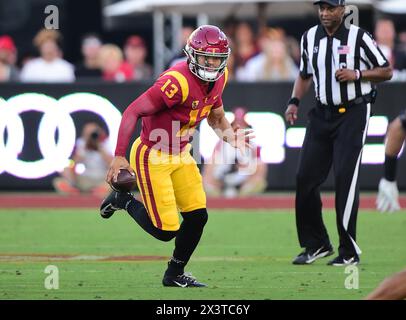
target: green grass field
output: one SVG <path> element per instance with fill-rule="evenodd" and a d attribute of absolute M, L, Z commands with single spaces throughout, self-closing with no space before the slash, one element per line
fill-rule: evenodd
<path fill-rule="evenodd" d="M 209 284 L 208 288 L 199 289 L 163 288 L 160 281 L 166 266 L 166 258 L 172 254 L 173 242 L 162 243 L 145 234 L 125 212 L 116 213 L 109 221 L 99 218 L 97 210 L 53 209 L 35 209 L 29 210 L 16 209 L 12 210 L 0 210 L 0 299 L 234 299 L 361 299 L 387 276 L 406 267 L 406 213 L 389 214 L 361 211 L 358 220 L 358 243 L 363 251 L 359 268 L 359 289 L 346 289 L 344 284 L 347 276 L 345 268 L 326 266 L 327 258 L 316 261 L 312 266 L 293 266 L 290 261 L 299 251 L 296 234 L 294 214 L 290 211 L 210 211 L 210 217 L 200 244 L 187 268 L 201 281 Z M 47 290 L 44 286 L 45 278 L 49 275 L 43 272 L 48 265 L 56 265 L 59 271 L 59 289 Z M 327 212 L 324 217 L 333 245 L 337 247 L 337 235 L 335 225 L 335 214 Z M 128 261 L 118 256 L 164 256 L 163 260 Z M 64 258 L 53 258 L 52 255 L 68 255 Z M 103 257 L 110 257 L 111 261 L 104 261 Z"/>

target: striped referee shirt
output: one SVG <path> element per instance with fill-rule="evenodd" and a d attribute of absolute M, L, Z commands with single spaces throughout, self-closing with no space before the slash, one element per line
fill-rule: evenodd
<path fill-rule="evenodd" d="M 316 25 L 304 33 L 301 40 L 301 52 L 300 75 L 304 80 L 313 76 L 316 97 L 322 104 L 335 105 L 339 105 L 360 97 L 370 93 L 372 89 L 372 84 L 368 81 L 340 82 L 335 79 L 335 72 L 340 69 L 344 68 L 353 70 L 358 69 L 362 71 L 378 67 L 388 67 L 389 63 L 369 33 L 354 25 L 347 29 L 344 21 L 333 36 L 329 36 L 322 25 Z"/>

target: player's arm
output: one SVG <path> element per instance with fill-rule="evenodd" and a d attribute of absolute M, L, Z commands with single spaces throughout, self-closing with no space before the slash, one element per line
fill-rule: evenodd
<path fill-rule="evenodd" d="M 140 117 L 153 115 L 166 107 L 165 102 L 153 96 L 150 91 L 147 91 L 131 103 L 127 108 L 123 114 L 119 128 L 117 144 L 114 157 L 111 163 L 107 174 L 106 181 L 111 184 L 112 179 L 116 180 L 120 169 L 124 168 L 134 173 L 127 160 L 125 157 L 127 148 L 129 144 L 132 134 Z"/>
<path fill-rule="evenodd" d="M 406 138 L 406 131 L 403 126 L 401 117 L 403 116 L 406 120 L 406 110 L 405 114 L 396 118 L 396 119 L 391 122 L 388 128 L 386 136 L 385 155 L 392 157 L 397 157 L 401 150 L 403 144 Z"/>
<path fill-rule="evenodd" d="M 394 275 L 387 278 L 372 292 L 364 299 L 369 300 L 402 300 L 406 299 L 406 269 Z"/>
<path fill-rule="evenodd" d="M 109 183 L 113 177 L 115 181 L 120 169 L 125 168 L 132 172 L 133 171 L 125 157 L 126 151 L 137 122 L 140 117 L 146 116 L 150 116 L 167 108 L 171 108 L 181 103 L 186 95 L 181 85 L 181 83 L 176 76 L 178 72 L 170 72 L 159 77 L 152 87 L 128 106 L 123 115 L 120 125 L 117 144 L 114 158 L 111 164 L 106 179 Z"/>
<path fill-rule="evenodd" d="M 239 130 L 239 128 L 234 131 L 229 122 L 225 116 L 224 108 L 222 106 L 217 108 L 212 109 L 207 119 L 208 123 L 215 132 L 220 139 L 228 143 L 235 148 L 239 148 L 241 152 L 245 152 L 247 147 L 251 149 L 252 147 L 249 143 L 250 139 L 254 139 L 253 130 Z"/>

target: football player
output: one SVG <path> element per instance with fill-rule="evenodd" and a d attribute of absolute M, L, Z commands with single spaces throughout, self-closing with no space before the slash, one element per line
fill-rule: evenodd
<path fill-rule="evenodd" d="M 387 211 L 392 212 L 399 210 L 400 206 L 398 198 L 399 194 L 396 182 L 397 160 L 398 155 L 406 138 L 406 109 L 403 113 L 390 123 L 386 134 L 385 151 L 384 177 L 381 178 L 379 185 L 379 189 L 376 204 L 379 211 L 383 212 Z"/>
<path fill-rule="evenodd" d="M 203 188 L 201 175 L 195 161 L 189 152 L 190 148 L 189 139 L 200 122 L 206 118 L 219 137 L 242 151 L 250 147 L 249 140 L 253 138 L 252 130 L 233 130 L 225 116 L 222 99 L 222 93 L 227 81 L 228 72 L 226 67 L 230 52 L 229 42 L 225 34 L 217 26 L 205 25 L 196 29 L 190 36 L 184 49 L 187 59 L 164 71 L 150 88 L 128 106 L 123 115 L 120 126 L 115 154 L 106 178 L 109 183 L 116 179 L 119 169 L 125 168 L 135 172 L 143 202 L 139 202 L 129 193 L 112 192 L 102 203 L 100 213 L 103 218 L 109 218 L 116 210 L 125 209 L 136 222 L 147 232 L 159 240 L 169 241 L 175 237 L 175 247 L 162 281 L 164 286 L 187 287 L 202 287 L 207 286 L 183 271 L 198 244 L 208 217 L 206 206 L 206 196 Z M 132 144 L 129 163 L 126 158 L 126 151 L 137 122 L 142 117 L 142 135 Z M 182 224 L 179 221 L 178 208 L 183 218 Z"/>

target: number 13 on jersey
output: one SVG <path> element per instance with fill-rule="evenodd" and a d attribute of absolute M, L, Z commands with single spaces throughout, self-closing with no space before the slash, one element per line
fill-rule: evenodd
<path fill-rule="evenodd" d="M 165 94 L 170 100 L 179 90 L 179 89 L 174 83 L 170 83 L 172 82 L 169 78 L 161 88 L 161 91 L 165 93 Z M 170 84 L 170 87 L 169 85 Z"/>

